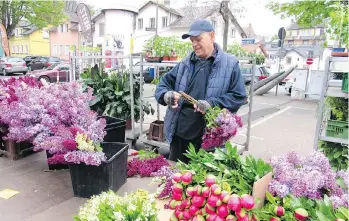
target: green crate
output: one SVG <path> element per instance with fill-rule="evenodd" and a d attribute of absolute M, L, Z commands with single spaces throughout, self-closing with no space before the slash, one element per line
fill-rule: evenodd
<path fill-rule="evenodd" d="M 346 121 L 340 121 L 332 120 L 328 120 L 328 123 L 326 131 L 326 136 L 337 138 L 348 139 L 348 122 Z"/>
<path fill-rule="evenodd" d="M 344 92 L 348 92 L 348 73 L 344 73 L 342 81 L 342 91 Z"/>

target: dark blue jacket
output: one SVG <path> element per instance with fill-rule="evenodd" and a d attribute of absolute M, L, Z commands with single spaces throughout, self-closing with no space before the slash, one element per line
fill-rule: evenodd
<path fill-rule="evenodd" d="M 212 106 L 218 106 L 222 108 L 226 108 L 232 112 L 237 112 L 240 107 L 244 104 L 246 96 L 244 85 L 240 71 L 239 62 L 234 56 L 226 53 L 216 44 L 217 51 L 217 55 L 212 65 L 212 71 L 209 77 L 206 90 L 206 99 L 210 104 Z M 157 102 L 165 106 L 166 104 L 163 99 L 164 94 L 169 91 L 182 91 L 186 92 L 189 80 L 192 74 L 191 54 L 184 59 L 169 72 L 163 76 L 155 91 L 155 97 Z M 179 105 L 176 109 L 172 109 L 169 105 L 167 109 L 164 124 L 164 131 L 166 139 L 171 143 L 177 124 L 177 119 L 183 103 L 182 97 L 179 101 Z"/>

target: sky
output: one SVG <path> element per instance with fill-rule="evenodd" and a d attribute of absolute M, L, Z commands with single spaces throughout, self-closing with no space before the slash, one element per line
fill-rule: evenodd
<path fill-rule="evenodd" d="M 239 0 L 240 4 L 247 10 L 240 15 L 236 15 L 237 19 L 242 27 L 247 26 L 250 22 L 257 35 L 267 36 L 271 36 L 276 35 L 280 27 L 287 27 L 290 23 L 292 19 L 287 19 L 283 20 L 278 16 L 273 14 L 270 10 L 264 7 L 272 0 Z M 148 2 L 144 0 L 89 0 L 83 0 L 87 3 L 93 5 L 97 8 L 108 8 L 114 7 L 118 4 L 123 4 L 136 6 L 137 8 L 145 2 Z M 171 0 L 176 6 L 180 6 L 184 4 L 185 0 Z"/>

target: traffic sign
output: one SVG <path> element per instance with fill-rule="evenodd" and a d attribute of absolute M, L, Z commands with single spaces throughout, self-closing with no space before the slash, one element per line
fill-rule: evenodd
<path fill-rule="evenodd" d="M 312 58 L 309 58 L 306 60 L 306 64 L 309 65 L 313 64 L 313 59 Z"/>
<path fill-rule="evenodd" d="M 156 29 L 154 28 L 150 28 L 146 27 L 145 30 L 148 31 L 155 31 Z"/>

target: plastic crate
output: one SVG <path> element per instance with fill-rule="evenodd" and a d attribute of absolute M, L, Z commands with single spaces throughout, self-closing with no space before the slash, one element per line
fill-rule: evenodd
<path fill-rule="evenodd" d="M 98 118 L 102 118 L 106 119 L 106 127 L 105 129 L 107 133 L 103 141 L 106 142 L 121 142 L 121 143 L 125 142 L 125 138 L 126 122 L 125 120 L 117 118 L 106 116 L 101 116 Z"/>
<path fill-rule="evenodd" d="M 102 163 L 100 166 L 94 166 L 82 164 L 71 164 L 69 165 L 72 183 L 73 188 L 74 196 L 79 197 L 88 198 L 94 195 L 97 195 L 105 191 L 112 190 L 116 192 L 126 182 L 127 178 L 127 165 L 128 149 L 129 145 L 124 143 L 118 143 L 102 143 L 103 152 L 106 153 L 107 161 Z"/>
<path fill-rule="evenodd" d="M 344 73 L 343 75 L 342 84 L 342 88 L 341 88 L 343 92 L 348 92 L 348 73 Z"/>
<path fill-rule="evenodd" d="M 346 121 L 328 120 L 328 123 L 326 131 L 326 136 L 337 138 L 348 139 L 348 122 Z"/>

